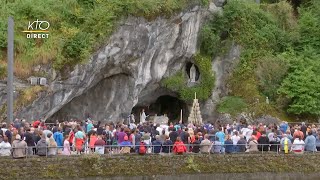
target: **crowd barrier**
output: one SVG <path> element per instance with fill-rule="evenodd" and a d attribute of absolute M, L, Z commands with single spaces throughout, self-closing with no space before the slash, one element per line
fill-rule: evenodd
<path fill-rule="evenodd" d="M 269 153 L 278 154 L 285 154 L 285 151 L 280 148 L 284 145 L 278 144 L 257 144 L 258 148 L 260 146 L 265 147 L 257 151 L 251 151 L 247 152 L 241 151 L 236 151 L 243 146 L 248 147 L 248 145 L 237 145 L 229 144 L 219 145 L 213 144 L 209 146 L 209 151 L 204 154 L 245 154 L 249 153 L 262 154 L 271 154 Z M 140 145 L 128 146 L 114 145 L 96 146 L 95 148 L 91 148 L 84 144 L 83 150 L 78 155 L 87 154 L 104 154 L 108 155 L 125 154 L 138 154 L 138 152 Z M 144 145 L 147 150 L 147 154 L 174 154 L 173 149 L 174 145 Z M 46 154 L 42 157 L 63 156 L 67 156 L 62 154 L 63 147 L 44 147 Z M 24 149 L 25 155 L 23 158 L 38 156 L 37 153 L 37 149 L 36 145 L 31 147 L 23 148 L 8 148 L 12 152 L 19 149 Z M 191 152 L 193 147 L 197 146 L 201 148 L 203 146 L 201 145 L 185 144 L 187 150 L 186 154 L 203 154 L 203 152 L 195 153 Z M 121 149 L 124 147 L 129 147 L 134 150 L 129 153 L 121 153 Z M 76 147 L 72 146 L 70 155 L 77 155 L 77 150 L 76 152 Z M 290 151 L 292 146 L 305 145 L 303 144 L 296 144 L 292 145 L 288 145 L 288 153 L 294 153 Z M 315 150 L 313 151 L 303 151 L 306 153 L 316 153 L 319 151 Z M 233 146 L 228 149 L 233 148 L 233 152 L 226 151 L 229 146 Z M 1 151 L 6 148 L 0 148 L 0 152 Z M 274 150 L 270 150 L 270 147 L 273 147 Z M 160 147 L 160 153 L 158 153 Z M 165 148 L 166 152 L 163 152 Z M 202 145 L 204 146 L 208 146 L 208 145 Z M 48 152 L 51 150 L 51 153 Z M 264 149 L 268 149 L 267 151 Z"/>

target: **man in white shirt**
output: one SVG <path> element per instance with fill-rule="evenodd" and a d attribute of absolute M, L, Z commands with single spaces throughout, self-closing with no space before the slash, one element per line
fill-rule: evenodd
<path fill-rule="evenodd" d="M 3 140 L 0 144 L 0 156 L 11 156 L 11 145 L 8 141 L 8 139 L 5 135 L 3 138 Z"/>
<path fill-rule="evenodd" d="M 231 138 L 232 142 L 233 140 L 233 145 L 237 145 L 238 141 L 240 140 L 240 136 L 238 135 L 238 131 L 236 131 L 234 130 L 233 134 L 234 134 Z"/>
<path fill-rule="evenodd" d="M 244 128 L 241 130 L 243 135 L 246 137 L 247 143 L 251 137 L 252 133 L 253 133 L 252 126 L 249 125 L 248 128 Z"/>

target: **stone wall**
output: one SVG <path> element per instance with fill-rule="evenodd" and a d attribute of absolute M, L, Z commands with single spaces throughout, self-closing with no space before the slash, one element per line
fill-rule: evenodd
<path fill-rule="evenodd" d="M 77 156 L 67 157 L 55 157 L 51 158 L 39 157 L 34 157 L 26 159 L 22 159 L 0 158 L 0 179 L 81 179 L 103 179 L 113 177 L 121 177 L 124 179 L 127 177 L 144 177 L 140 179 L 157 179 L 156 177 L 167 175 L 174 176 L 186 174 L 209 174 L 218 176 L 225 173 L 239 173 L 243 174 L 252 173 L 314 173 L 320 171 L 320 154 L 289 155 L 265 154 L 240 154 L 236 155 L 191 155 L 171 156 L 153 155 L 141 156 L 137 155 L 119 156 L 104 156 L 90 155 L 78 157 Z"/>

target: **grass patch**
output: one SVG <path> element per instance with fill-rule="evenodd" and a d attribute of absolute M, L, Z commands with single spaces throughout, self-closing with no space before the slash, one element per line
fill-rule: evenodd
<path fill-rule="evenodd" d="M 14 102 L 14 109 L 18 109 L 22 107 L 24 107 L 32 103 L 37 98 L 38 98 L 39 93 L 46 90 L 47 88 L 43 86 L 32 86 L 30 87 L 20 91 L 19 93 L 20 95 L 18 99 Z"/>

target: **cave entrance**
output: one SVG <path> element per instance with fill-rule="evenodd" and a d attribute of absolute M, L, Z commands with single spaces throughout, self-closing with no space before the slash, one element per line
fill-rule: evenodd
<path fill-rule="evenodd" d="M 144 108 L 146 115 L 153 116 L 160 116 L 165 115 L 169 118 L 169 122 L 179 122 L 180 118 L 181 110 L 182 108 L 183 116 L 183 122 L 187 121 L 188 111 L 187 105 L 184 101 L 180 100 L 176 97 L 175 97 L 169 95 L 165 95 L 158 97 L 156 101 L 147 106 L 135 106 L 132 110 L 132 112 L 135 116 L 136 122 L 140 122 L 140 114 Z"/>

